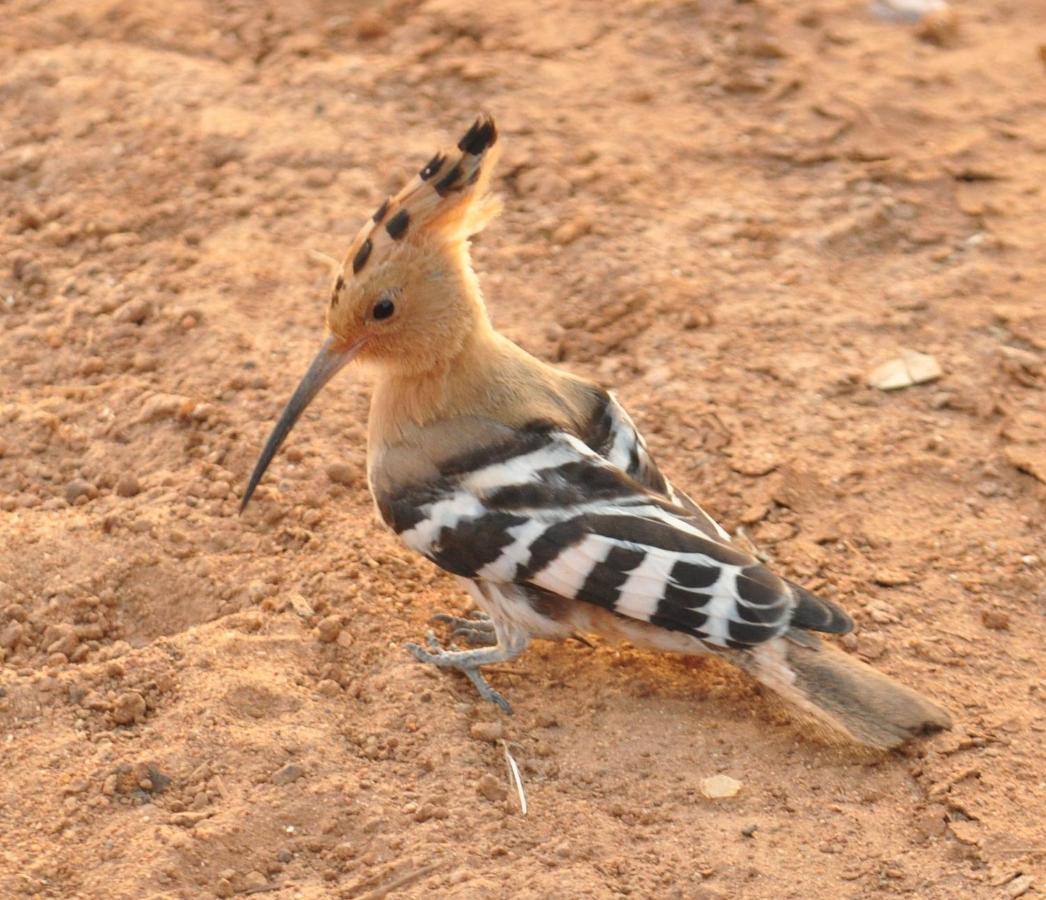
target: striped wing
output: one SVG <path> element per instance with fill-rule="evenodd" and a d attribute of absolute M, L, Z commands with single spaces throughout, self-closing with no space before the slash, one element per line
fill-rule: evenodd
<path fill-rule="evenodd" d="M 625 616 L 689 634 L 716 646 L 742 648 L 768 641 L 788 629 L 796 602 L 795 589 L 718 536 L 704 521 L 643 486 L 575 437 L 560 431 L 536 429 L 518 434 L 510 444 L 470 456 L 465 465 L 447 466 L 439 481 L 385 500 L 382 512 L 407 545 L 456 575 L 492 582 L 536 587 L 560 596 L 595 604 Z"/>
<path fill-rule="evenodd" d="M 697 520 L 704 531 L 729 543 L 729 534 L 691 498 L 674 487 L 657 466 L 647 448 L 645 441 L 631 418 L 612 393 L 602 392 L 597 401 L 591 422 L 582 437 L 587 445 L 599 455 L 643 486 L 686 510 L 691 517 Z"/>

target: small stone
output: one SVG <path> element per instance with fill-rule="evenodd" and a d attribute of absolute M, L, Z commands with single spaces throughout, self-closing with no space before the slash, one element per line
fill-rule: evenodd
<path fill-rule="evenodd" d="M 192 402 L 186 397 L 173 394 L 160 393 L 152 396 L 144 402 L 140 412 L 135 421 L 136 424 L 145 424 L 165 418 L 174 418 L 188 405 L 191 409 Z"/>
<path fill-rule="evenodd" d="M 915 816 L 914 821 L 916 829 L 928 838 L 940 837 L 947 831 L 947 809 L 940 805 L 935 805 Z"/>
<path fill-rule="evenodd" d="M 342 689 L 338 682 L 331 679 L 322 679 L 317 685 L 317 691 L 322 695 L 328 697 L 336 697 L 341 695 Z"/>
<path fill-rule="evenodd" d="M 256 870 L 250 870 L 244 877 L 244 890 L 247 892 L 259 892 L 268 887 L 268 880 L 262 873 Z"/>
<path fill-rule="evenodd" d="M 354 639 L 352 633 L 346 629 L 342 629 L 338 634 L 336 641 L 339 647 L 346 648 L 352 646 Z"/>
<path fill-rule="evenodd" d="M 86 500 L 94 499 L 98 492 L 96 487 L 83 479 L 75 479 L 66 486 L 65 493 L 65 498 L 69 505 L 76 505 L 78 500 L 82 497 Z"/>
<path fill-rule="evenodd" d="M 470 734 L 474 739 L 495 742 L 503 738 L 504 734 L 504 726 L 499 722 L 475 722 L 470 727 Z"/>
<path fill-rule="evenodd" d="M 389 27 L 387 20 L 378 13 L 371 10 L 364 10 L 357 15 L 353 24 L 353 29 L 358 39 L 365 41 L 372 40 L 382 37 L 388 33 Z"/>
<path fill-rule="evenodd" d="M 870 12 L 888 21 L 899 23 L 916 23 L 929 13 L 948 8 L 947 0 L 874 0 L 870 5 Z"/>
<path fill-rule="evenodd" d="M 749 838 L 753 838 L 758 828 L 758 824 L 751 824 L 742 828 L 741 831 L 742 836 Z"/>
<path fill-rule="evenodd" d="M 144 718 L 146 710 L 146 703 L 141 694 L 135 691 L 129 691 L 119 696 L 113 705 L 112 713 L 114 721 L 121 725 L 128 725 L 136 723 Z"/>
<path fill-rule="evenodd" d="M 342 616 L 334 614 L 324 618 L 317 624 L 317 637 L 322 642 L 331 643 L 337 640 L 342 626 Z"/>
<path fill-rule="evenodd" d="M 703 779 L 701 783 L 701 789 L 704 796 L 710 799 L 724 799 L 736 796 L 742 786 L 741 782 L 727 775 L 717 775 Z"/>
<path fill-rule="evenodd" d="M 907 584 L 912 581 L 911 575 L 901 570 L 885 568 L 876 570 L 873 576 L 873 581 L 877 584 L 884 586 L 898 586 Z"/>
<path fill-rule="evenodd" d="M 490 773 L 486 773 L 477 781 L 476 786 L 477 792 L 486 799 L 492 802 L 504 802 L 507 798 L 507 788 L 505 784 Z"/>
<path fill-rule="evenodd" d="M 127 472 L 121 475 L 116 484 L 114 489 L 117 496 L 124 498 L 128 498 L 136 496 L 141 490 L 141 486 L 136 476 L 132 473 Z"/>
<path fill-rule="evenodd" d="M 298 780 L 304 776 L 304 769 L 299 765 L 292 763 L 288 763 L 272 774 L 270 780 L 273 784 L 280 785 L 286 785 Z"/>
<path fill-rule="evenodd" d="M 438 802 L 430 801 L 425 801 L 417 810 L 414 815 L 414 820 L 420 823 L 432 819 L 445 819 L 449 817 L 449 812 L 444 805 Z"/>
<path fill-rule="evenodd" d="M 144 300 L 136 298 L 129 301 L 119 308 L 114 315 L 114 320 L 118 322 L 125 323 L 141 324 L 148 317 L 150 310 L 149 304 Z"/>
<path fill-rule="evenodd" d="M 959 31 L 959 19 L 954 10 L 949 7 L 929 11 L 916 25 L 914 31 L 918 38 L 928 43 L 943 47 L 954 45 L 958 39 Z"/>
<path fill-rule="evenodd" d="M 297 615 L 302 618 L 310 618 L 315 612 L 312 606 L 304 596 L 295 592 L 288 597 L 288 604 Z"/>
<path fill-rule="evenodd" d="M 355 470 L 347 464 L 343 463 L 331 463 L 326 468 L 326 474 L 331 481 L 338 484 L 347 485 L 351 485 L 355 480 Z"/>
<path fill-rule="evenodd" d="M 1000 631 L 1009 630 L 1010 622 L 1010 615 L 1002 610 L 988 609 L 981 611 L 981 620 L 983 625 L 987 628 Z"/>
<path fill-rule="evenodd" d="M 897 357 L 886 362 L 872 370 L 867 379 L 869 385 L 883 391 L 890 391 L 936 380 L 944 373 L 934 356 L 906 349 Z"/>
<path fill-rule="evenodd" d="M 215 894 L 220 898 L 229 898 L 233 897 L 235 892 L 231 880 L 227 878 L 219 878 L 215 886 Z"/>
<path fill-rule="evenodd" d="M 1007 883 L 1004 888 L 1007 897 L 1012 898 L 1017 898 L 1022 896 L 1030 890 L 1034 882 L 1033 876 L 1029 875 L 1021 875 Z"/>

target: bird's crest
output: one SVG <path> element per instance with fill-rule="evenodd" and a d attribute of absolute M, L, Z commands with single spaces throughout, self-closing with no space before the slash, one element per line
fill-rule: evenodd
<path fill-rule="evenodd" d="M 357 235 L 347 253 L 344 269 L 346 279 L 361 277 L 402 246 L 429 243 L 453 245 L 480 231 L 500 210 L 500 201 L 486 193 L 498 153 L 496 125 L 490 115 L 479 117 L 453 148 L 437 152 L 398 194 L 384 201 Z"/>

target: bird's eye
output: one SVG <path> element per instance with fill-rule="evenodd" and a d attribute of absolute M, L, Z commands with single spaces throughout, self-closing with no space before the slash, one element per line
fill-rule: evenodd
<path fill-rule="evenodd" d="M 374 320 L 382 320 L 387 319 L 392 316 L 395 311 L 395 305 L 392 300 L 386 297 L 378 301 L 373 308 L 372 313 Z"/>

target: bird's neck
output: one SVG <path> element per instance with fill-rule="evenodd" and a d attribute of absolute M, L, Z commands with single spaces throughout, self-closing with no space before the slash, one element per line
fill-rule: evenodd
<path fill-rule="evenodd" d="M 471 331 L 457 354 L 425 373 L 408 373 L 390 368 L 378 370 L 372 398 L 369 425 L 369 444 L 372 452 L 412 440 L 429 425 L 464 416 L 486 417 L 515 428 L 537 419 L 569 424 L 584 413 L 572 410 L 572 399 L 585 383 L 538 360 L 497 332 L 484 316 Z"/>

